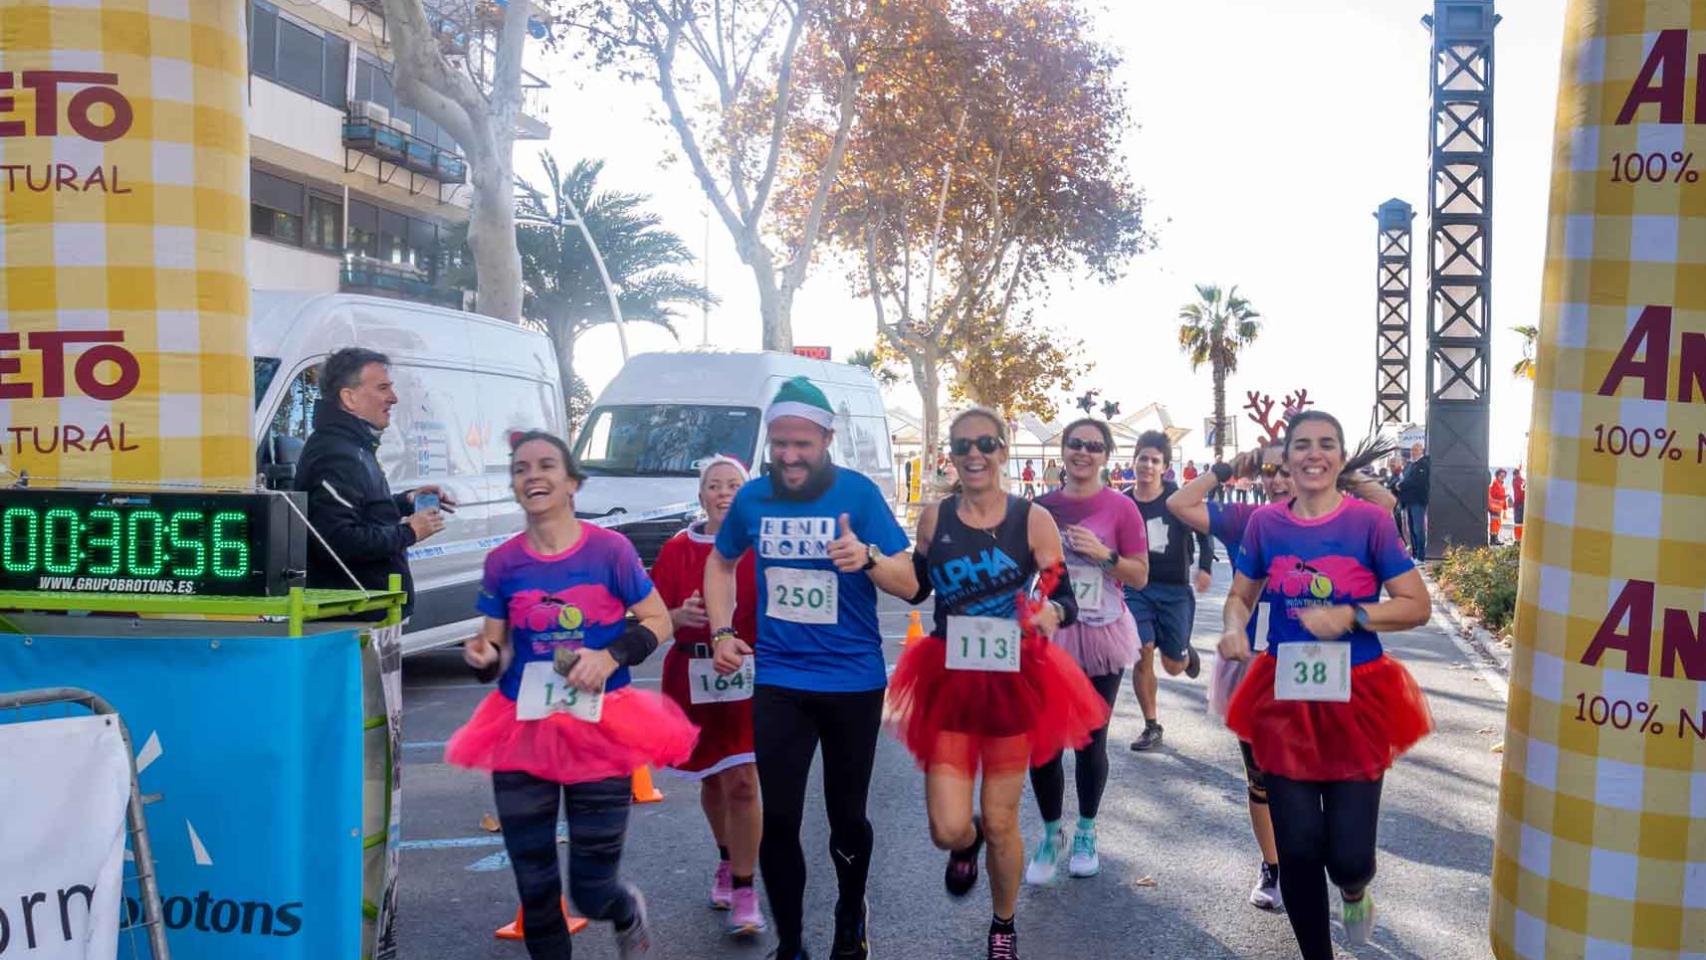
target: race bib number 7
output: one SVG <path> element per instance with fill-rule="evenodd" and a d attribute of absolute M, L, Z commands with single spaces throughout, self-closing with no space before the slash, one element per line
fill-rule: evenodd
<path fill-rule="evenodd" d="M 1098 567 L 1079 565 L 1068 565 L 1068 574 L 1079 608 L 1092 610 L 1099 609 L 1102 603 L 1104 584 L 1104 575 L 1102 569 Z"/>
<path fill-rule="evenodd" d="M 1287 642 L 1276 646 L 1277 664 L 1274 698 L 1281 700 L 1348 702 L 1351 695 L 1351 644 L 1346 641 L 1325 641 L 1321 642 Z"/>
<path fill-rule="evenodd" d="M 520 721 L 544 719 L 554 713 L 567 713 L 589 723 L 599 723 L 602 715 L 603 690 L 589 693 L 569 684 L 566 678 L 556 672 L 552 661 L 540 660 L 527 663 L 524 668 L 516 700 L 516 719 Z"/>
<path fill-rule="evenodd" d="M 1019 672 L 1021 640 L 1018 621 L 1002 618 L 967 616 L 949 616 L 947 627 L 946 667 L 950 670 L 965 670 L 991 672 Z"/>
<path fill-rule="evenodd" d="M 771 567 L 765 571 L 767 594 L 766 614 L 772 618 L 805 624 L 832 624 L 837 622 L 837 574 L 831 571 L 780 567 Z"/>

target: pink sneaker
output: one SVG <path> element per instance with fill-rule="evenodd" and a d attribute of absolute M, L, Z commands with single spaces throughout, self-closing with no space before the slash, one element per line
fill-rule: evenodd
<path fill-rule="evenodd" d="M 755 887 L 743 887 L 732 890 L 732 912 L 728 922 L 728 931 L 731 936 L 743 937 L 755 935 L 766 930 L 768 926 L 766 918 L 759 906 Z"/>
<path fill-rule="evenodd" d="M 720 861 L 714 878 L 710 896 L 710 907 L 715 910 L 730 910 L 732 900 L 732 873 L 729 861 Z"/>

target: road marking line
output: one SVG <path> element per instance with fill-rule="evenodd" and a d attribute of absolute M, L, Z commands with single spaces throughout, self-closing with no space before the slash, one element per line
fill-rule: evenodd
<path fill-rule="evenodd" d="M 499 835 L 458 838 L 419 840 L 405 840 L 398 845 L 401 850 L 474 848 L 492 846 L 502 846 L 505 840 Z"/>
<path fill-rule="evenodd" d="M 499 851 L 467 865 L 466 870 L 470 872 L 491 872 L 505 870 L 509 868 L 511 864 L 507 851 Z"/>
<path fill-rule="evenodd" d="M 448 741 L 444 740 L 436 741 L 420 741 L 404 742 L 401 746 L 405 749 L 441 749 L 447 745 Z"/>

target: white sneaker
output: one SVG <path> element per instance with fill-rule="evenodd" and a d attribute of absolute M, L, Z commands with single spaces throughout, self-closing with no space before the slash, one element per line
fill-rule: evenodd
<path fill-rule="evenodd" d="M 1062 849 L 1065 844 L 1065 832 L 1063 828 L 1058 828 L 1049 834 L 1037 845 L 1027 866 L 1025 874 L 1025 882 L 1030 885 L 1044 885 L 1052 883 L 1056 879 Z"/>
<path fill-rule="evenodd" d="M 628 882 L 622 885 L 633 898 L 634 922 L 628 929 L 614 931 L 619 960 L 638 960 L 649 954 L 651 946 L 648 913 L 645 899 L 637 887 Z"/>
<path fill-rule="evenodd" d="M 1274 911 L 1282 909 L 1283 901 L 1278 881 L 1279 867 L 1265 863 L 1261 865 L 1258 882 L 1252 890 L 1249 899 L 1251 904 L 1260 909 Z"/>
<path fill-rule="evenodd" d="M 1069 864 L 1069 875 L 1075 878 L 1087 878 L 1097 876 L 1101 870 L 1096 845 L 1096 834 L 1093 827 L 1088 830 L 1080 830 L 1075 834 Z"/>
<path fill-rule="evenodd" d="M 1342 918 L 1347 940 L 1352 944 L 1359 945 L 1368 943 L 1373 933 L 1375 922 L 1375 904 L 1371 893 L 1366 891 L 1360 900 L 1343 902 Z"/>

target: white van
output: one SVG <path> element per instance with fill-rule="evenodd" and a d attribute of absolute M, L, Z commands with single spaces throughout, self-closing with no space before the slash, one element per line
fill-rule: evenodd
<path fill-rule="evenodd" d="M 824 391 L 837 413 L 832 460 L 866 474 L 893 500 L 894 470 L 887 414 L 877 384 L 867 369 L 854 365 L 805 358 L 777 352 L 733 352 L 705 348 L 686 351 L 642 354 L 632 357 L 599 396 L 575 442 L 575 456 L 589 477 L 576 499 L 577 513 L 584 518 L 617 522 L 649 564 L 663 543 L 698 513 L 696 463 L 720 453 L 761 468 L 768 453 L 762 413 L 784 381 L 803 374 Z"/>
<path fill-rule="evenodd" d="M 357 295 L 254 291 L 251 328 L 256 404 L 254 426 L 258 468 L 271 487 L 290 489 L 294 476 L 294 464 L 313 425 L 314 406 L 319 398 L 318 367 L 333 350 L 359 345 L 388 355 L 398 400 L 377 455 L 391 487 L 399 491 L 428 483 L 439 484 L 460 502 L 443 531 L 408 552 L 417 592 L 414 611 L 403 640 L 404 655 L 461 641 L 478 630 L 474 603 L 487 551 L 523 529 L 523 514 L 510 493 L 508 436 L 514 431 L 544 429 L 563 436 L 566 422 L 558 364 L 547 337 L 537 332 L 491 318 L 405 301 Z"/>

